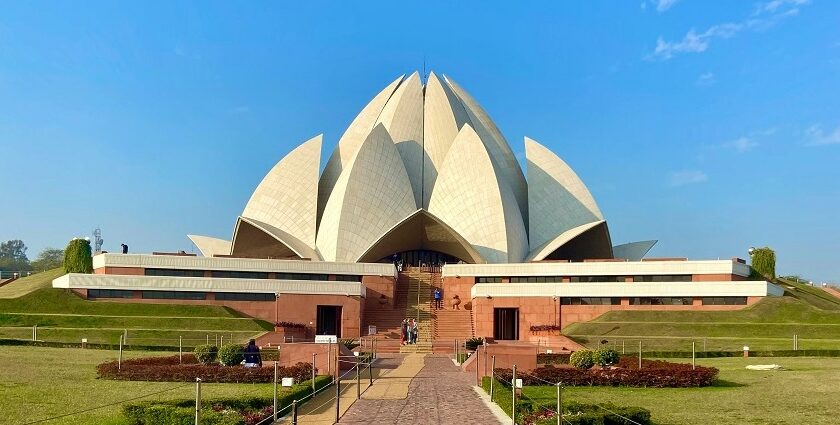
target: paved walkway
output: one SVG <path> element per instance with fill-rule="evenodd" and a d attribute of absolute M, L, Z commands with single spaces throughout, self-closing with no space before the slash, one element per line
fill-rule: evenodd
<path fill-rule="evenodd" d="M 339 404 L 340 415 L 344 415 L 353 403 L 357 402 L 356 398 L 358 392 L 362 392 L 362 397 L 370 397 L 374 390 L 383 397 L 386 397 L 386 393 L 401 394 L 403 398 L 407 397 L 410 380 L 423 368 L 423 356 L 416 355 L 410 356 L 395 354 L 376 361 L 373 373 L 374 385 L 369 387 L 369 378 L 367 369 L 362 372 L 360 382 L 360 388 L 357 392 L 355 373 L 351 371 L 341 382 L 341 390 Z M 336 407 L 335 398 L 335 386 L 320 393 L 312 400 L 308 401 L 299 409 L 298 424 L 325 425 L 334 424 Z M 293 420 L 289 415 L 274 423 L 278 424 L 290 424 Z"/>
<path fill-rule="evenodd" d="M 374 392 L 379 385 L 385 386 L 386 379 L 375 381 L 374 386 L 359 400 L 354 403 L 341 418 L 341 424 L 496 424 L 500 422 L 472 389 L 475 377 L 462 372 L 447 356 L 426 355 L 424 365 L 410 382 L 406 397 L 399 398 L 395 395 L 406 380 L 404 374 L 417 366 L 416 360 L 411 355 L 403 363 L 406 367 L 399 372 L 395 369 L 395 383 L 402 382 L 380 392 Z M 383 373 L 383 378 L 389 376 Z"/>

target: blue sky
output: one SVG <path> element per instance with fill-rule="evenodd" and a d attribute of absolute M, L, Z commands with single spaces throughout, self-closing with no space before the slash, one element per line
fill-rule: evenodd
<path fill-rule="evenodd" d="M 745 256 L 748 246 L 770 246 L 777 251 L 779 273 L 797 273 L 819 281 L 840 281 L 840 166 L 840 2 L 779 0 L 762 2 L 642 1 L 621 2 L 406 2 L 251 3 L 127 2 L 5 2 L 0 5 L 0 158 L 2 162 L 0 240 L 19 238 L 28 243 L 30 259 L 46 246 L 63 247 L 71 237 L 88 235 L 99 225 L 109 251 L 126 242 L 136 251 L 194 249 L 185 235 L 193 233 L 229 238 L 234 222 L 256 185 L 272 165 L 295 146 L 313 135 L 325 133 L 325 157 L 359 109 L 394 77 L 423 67 L 450 75 L 484 105 L 520 156 L 525 135 L 537 139 L 565 159 L 588 185 L 610 223 L 614 243 L 659 238 L 652 255 L 707 259 Z"/>

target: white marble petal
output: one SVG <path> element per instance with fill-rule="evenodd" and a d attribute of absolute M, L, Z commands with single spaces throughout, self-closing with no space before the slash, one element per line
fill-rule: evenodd
<path fill-rule="evenodd" d="M 419 75 L 416 71 L 403 81 L 388 101 L 379 117 L 378 122 L 384 125 L 396 145 L 404 164 L 411 183 L 417 205 L 422 204 L 424 150 L 423 149 L 423 88 Z"/>
<path fill-rule="evenodd" d="M 212 257 L 216 255 L 229 255 L 231 251 L 231 241 L 213 237 L 198 235 L 187 235 L 188 237 L 205 257 Z"/>
<path fill-rule="evenodd" d="M 243 217 L 265 223 L 293 236 L 307 245 L 311 249 L 315 248 L 318 177 L 321 153 L 322 134 L 307 141 L 295 149 L 274 166 L 264 178 L 253 193 L 242 214 Z"/>
<path fill-rule="evenodd" d="M 525 137 L 525 144 L 528 167 L 529 229 L 530 246 L 533 250 L 569 230 L 594 221 L 603 220 L 603 216 L 588 189 L 571 168 L 555 154 L 534 140 Z"/>
<path fill-rule="evenodd" d="M 520 262 L 527 253 L 527 234 L 514 196 L 510 188 L 504 180 L 500 178 L 487 150 L 476 132 L 468 124 L 463 126 L 453 143 L 444 162 L 430 201 L 428 210 L 468 240 L 488 263 Z"/>
<path fill-rule="evenodd" d="M 656 240 L 650 240 L 646 241 L 639 241 L 613 246 L 613 252 L 614 258 L 621 259 L 625 259 L 631 261 L 640 261 L 653 247 L 658 241 Z"/>
<path fill-rule="evenodd" d="M 547 241 L 543 244 L 531 250 L 526 259 L 526 261 L 540 261 L 565 244 L 586 232 L 602 224 L 607 223 L 603 220 L 599 220 L 581 225 L 567 230 Z"/>
<path fill-rule="evenodd" d="M 528 215 L 528 189 L 525 177 L 518 161 L 506 140 L 493 121 L 479 103 L 448 76 L 444 76 L 445 81 L 462 102 L 471 124 L 479 135 L 496 163 L 506 181 L 513 191 L 527 227 Z"/>
<path fill-rule="evenodd" d="M 255 238 L 248 239 L 241 236 L 241 229 L 245 226 L 249 226 L 257 232 L 262 237 L 269 237 L 278 243 L 272 242 L 270 250 L 273 252 L 286 250 L 291 254 L 300 258 L 313 260 L 317 261 L 322 259 L 316 250 L 294 236 L 278 228 L 255 219 L 240 216 L 238 219 L 231 246 L 231 254 L 236 256 L 240 252 L 246 253 L 255 249 L 262 251 L 267 246 L 258 246 L 255 248 Z M 246 257 L 263 257 L 253 254 L 245 254 Z M 256 245 L 261 245 L 262 241 L 256 241 Z M 282 247 L 276 249 L 273 247 Z"/>
<path fill-rule="evenodd" d="M 341 175 L 336 183 L 334 193 L 327 202 L 318 232 L 317 247 L 324 261 L 356 261 L 385 232 L 417 209 L 410 181 L 396 146 L 384 126 L 380 124 L 375 127 Z"/>
<path fill-rule="evenodd" d="M 371 100 L 354 119 L 340 139 L 335 149 L 328 160 L 320 179 L 318 191 L 318 219 L 320 220 L 327 202 L 340 175 L 374 127 L 384 107 L 391 96 L 403 80 L 404 74 L 391 83 Z"/>
<path fill-rule="evenodd" d="M 457 97 L 447 85 L 442 83 L 432 71 L 426 84 L 423 120 L 425 158 L 424 159 L 424 184 L 423 195 L 424 199 L 423 206 L 427 208 L 439 174 L 450 147 L 464 124 L 469 122 L 466 112 Z"/>

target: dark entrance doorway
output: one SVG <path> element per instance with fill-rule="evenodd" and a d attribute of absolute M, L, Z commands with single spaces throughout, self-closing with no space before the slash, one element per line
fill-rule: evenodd
<path fill-rule="evenodd" d="M 494 308 L 494 340 L 518 340 L 519 338 L 518 332 L 519 326 L 519 310 L 516 308 Z"/>
<path fill-rule="evenodd" d="M 409 251 L 403 251 L 381 259 L 378 262 L 385 262 L 402 263 L 404 267 L 418 267 L 423 266 L 427 267 L 434 266 L 441 266 L 448 263 L 453 264 L 457 263 L 461 260 L 456 257 L 440 252 L 428 250 L 413 250 Z"/>
<path fill-rule="evenodd" d="M 317 305 L 316 331 L 317 335 L 334 335 L 338 338 L 341 338 L 341 328 L 342 306 L 329 306 Z"/>

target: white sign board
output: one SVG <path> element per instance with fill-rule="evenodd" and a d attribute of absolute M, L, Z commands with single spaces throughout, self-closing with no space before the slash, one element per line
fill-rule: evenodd
<path fill-rule="evenodd" d="M 289 377 L 285 377 L 281 379 L 281 386 L 284 387 L 290 387 L 294 385 L 294 378 Z"/>
<path fill-rule="evenodd" d="M 523 388 L 523 380 L 518 378 L 517 377 L 515 384 L 516 384 L 516 388 L 521 389 Z"/>
<path fill-rule="evenodd" d="M 375 325 L 369 325 L 368 330 L 368 335 L 376 335 L 377 331 L 377 326 Z"/>
<path fill-rule="evenodd" d="M 553 350 L 549 349 L 547 349 L 546 352 L 546 354 L 552 354 L 553 352 Z"/>
<path fill-rule="evenodd" d="M 315 338 L 315 343 L 337 343 L 338 341 L 337 337 L 334 335 L 316 335 Z"/>

